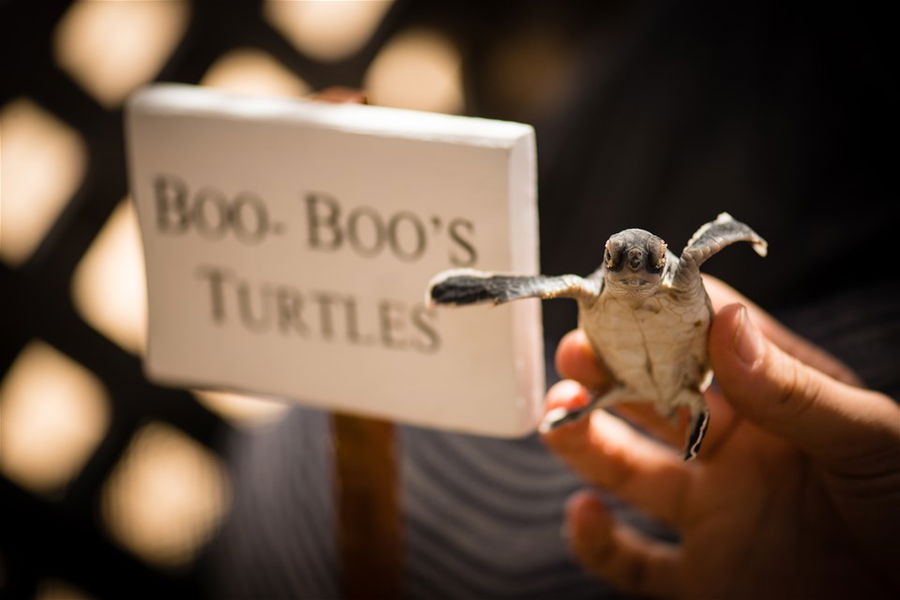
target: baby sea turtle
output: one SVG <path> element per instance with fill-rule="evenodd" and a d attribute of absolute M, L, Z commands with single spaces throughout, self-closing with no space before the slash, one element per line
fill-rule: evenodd
<path fill-rule="evenodd" d="M 614 386 L 603 395 L 594 394 L 586 406 L 573 410 L 558 408 L 549 412 L 539 428 L 543 433 L 580 417 L 595 409 L 608 407 L 622 401 L 643 401 L 652 403 L 659 414 L 674 420 L 676 408 L 683 406 L 689 407 L 691 422 L 683 457 L 688 461 L 696 456 L 707 428 L 709 416 L 703 397 L 712 377 L 707 354 L 707 335 L 713 311 L 698 268 L 710 257 L 729 244 L 742 241 L 749 242 L 760 256 L 766 256 L 767 242 L 749 227 L 722 212 L 715 221 L 704 224 L 690 239 L 679 258 L 670 252 L 662 239 L 643 229 L 628 229 L 611 236 L 605 244 L 604 260 L 600 268 L 585 278 L 571 274 L 558 276 L 524 276 L 487 273 L 469 269 L 445 271 L 436 276 L 429 285 L 427 297 L 434 304 L 461 305 L 489 302 L 498 304 L 522 298 L 571 298 L 577 300 L 579 308 L 579 326 L 585 333 L 596 355 L 603 360 L 614 380 Z"/>

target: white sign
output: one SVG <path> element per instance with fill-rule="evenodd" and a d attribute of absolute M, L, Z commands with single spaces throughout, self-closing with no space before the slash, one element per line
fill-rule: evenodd
<path fill-rule="evenodd" d="M 159 85 L 140 92 L 128 103 L 127 120 L 131 187 L 141 226 L 148 279 L 149 339 L 145 368 L 151 379 L 172 384 L 235 390 L 283 397 L 324 408 L 461 431 L 515 437 L 534 430 L 541 414 L 544 383 L 539 301 L 531 300 L 493 308 L 427 309 L 423 300 L 427 283 L 440 270 L 463 267 L 524 273 L 538 273 L 534 133 L 528 125 L 366 106 L 244 97 L 183 85 Z"/>

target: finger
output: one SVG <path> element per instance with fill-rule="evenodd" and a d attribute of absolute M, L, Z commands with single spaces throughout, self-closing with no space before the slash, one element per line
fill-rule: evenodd
<path fill-rule="evenodd" d="M 836 379 L 855 386 L 861 386 L 862 382 L 851 369 L 830 354 L 799 336 L 773 318 L 769 314 L 722 281 L 707 275 L 703 275 L 705 286 L 716 311 L 729 304 L 740 303 L 746 307 L 752 319 L 759 327 L 765 336 L 781 349 L 803 362 Z"/>
<path fill-rule="evenodd" d="M 739 304 L 724 307 L 717 315 L 711 327 L 709 345 L 711 361 L 723 395 L 737 411 L 761 427 L 794 443 L 811 456 L 831 466 L 880 464 L 900 447 L 900 408 L 886 396 L 844 384 L 804 364 L 768 341 L 753 322 L 746 308 Z"/>
<path fill-rule="evenodd" d="M 545 434 L 543 438 L 546 444 L 587 482 L 610 491 L 629 503 L 672 525 L 682 523 L 682 506 L 690 481 L 690 469 L 673 450 L 637 432 L 622 420 L 604 411 L 595 411 L 588 417 L 560 427 Z M 570 407 L 583 405 L 589 398 L 589 392 L 577 382 L 566 380 L 555 385 L 547 394 L 547 410 L 552 410 L 560 406 Z"/>
<path fill-rule="evenodd" d="M 340 86 L 331 86 L 318 91 L 310 95 L 310 99 L 337 104 L 343 104 L 347 103 L 354 104 L 368 104 L 368 99 L 364 92 L 357 89 Z"/>
<path fill-rule="evenodd" d="M 684 445 L 689 417 L 686 410 L 679 410 L 677 415 L 678 419 L 677 424 L 660 415 L 652 405 L 645 402 L 622 402 L 610 410 L 615 414 L 621 416 L 631 423 L 640 428 L 655 438 L 671 446 L 679 448 Z"/>
<path fill-rule="evenodd" d="M 577 329 L 567 333 L 561 340 L 556 352 L 556 365 L 557 371 L 563 378 L 576 380 L 597 393 L 609 386 L 610 377 L 596 356 L 583 330 Z"/>
<path fill-rule="evenodd" d="M 591 345 L 582 329 L 576 329 L 566 334 L 560 342 L 556 354 L 556 371 L 563 377 L 580 382 L 596 394 L 609 387 L 610 378 L 601 362 L 597 360 Z M 617 405 L 613 412 L 621 415 L 653 436 L 675 447 L 683 446 L 687 423 L 675 427 L 649 404 L 638 402 L 628 402 Z"/>
<path fill-rule="evenodd" d="M 589 492 L 578 492 L 567 502 L 567 532 L 572 550 L 582 564 L 589 572 L 622 590 L 634 594 L 656 597 L 676 597 L 680 595 L 679 577 L 680 563 L 678 549 L 672 545 L 648 540 L 627 526 L 616 522 L 597 497 Z"/>
<path fill-rule="evenodd" d="M 545 415 L 551 411 L 560 408 L 565 408 L 567 412 L 580 408 L 588 404 L 591 399 L 591 393 L 580 383 L 574 380 L 566 379 L 554 384 L 547 393 L 545 400 Z M 563 424 L 547 432 L 544 436 L 544 440 L 551 439 L 556 439 L 557 435 L 563 432 L 567 435 L 584 436 L 589 428 L 589 418 L 580 418 Z"/>

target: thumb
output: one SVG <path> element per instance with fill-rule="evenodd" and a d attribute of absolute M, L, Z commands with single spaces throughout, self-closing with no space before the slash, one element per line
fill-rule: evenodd
<path fill-rule="evenodd" d="M 813 458 L 834 467 L 843 467 L 881 464 L 900 447 L 900 408 L 886 396 L 839 382 L 787 354 L 765 338 L 753 322 L 746 308 L 738 303 L 723 308 L 716 316 L 710 330 L 709 347 L 711 363 L 723 395 L 740 414 L 761 427 L 793 443 Z"/>

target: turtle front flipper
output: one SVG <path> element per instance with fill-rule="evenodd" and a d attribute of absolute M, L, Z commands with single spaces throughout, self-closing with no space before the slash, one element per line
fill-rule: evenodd
<path fill-rule="evenodd" d="M 699 451 L 708 428 L 709 422 L 709 411 L 705 408 L 691 411 L 691 423 L 683 455 L 683 460 L 688 461 L 694 459 Z"/>
<path fill-rule="evenodd" d="M 732 218 L 728 213 L 724 212 L 718 215 L 717 219 L 701 226 L 688 242 L 681 255 L 678 266 L 674 276 L 674 283 L 676 287 L 687 287 L 696 277 L 699 273 L 699 267 L 710 257 L 728 245 L 738 242 L 750 242 L 759 256 L 767 256 L 767 242 L 752 229 L 745 224 Z"/>
<path fill-rule="evenodd" d="M 563 297 L 575 299 L 593 297 L 599 294 L 602 280 L 586 279 L 576 275 L 548 276 L 541 275 L 527 276 L 496 274 L 467 269 L 446 271 L 439 274 L 430 282 L 426 294 L 426 302 L 430 304 L 463 305 L 482 303 L 499 304 L 522 298 L 534 297 L 547 299 Z"/>

